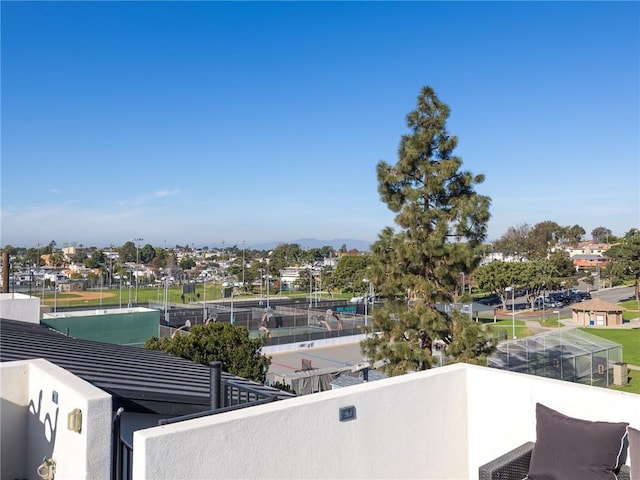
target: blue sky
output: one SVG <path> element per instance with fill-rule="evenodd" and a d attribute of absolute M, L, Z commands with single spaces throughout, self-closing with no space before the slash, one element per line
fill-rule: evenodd
<path fill-rule="evenodd" d="M 563 225 L 579 224 L 588 232 L 601 225 L 620 235 L 640 224 L 640 2 L 192 2 L 1 2 L 2 190 L 1 243 L 28 247 L 50 242 L 104 246 L 121 244 L 136 237 L 155 245 L 248 245 L 305 238 L 375 240 L 382 228 L 393 225 L 393 215 L 379 199 L 375 168 L 380 159 L 395 164 L 398 144 L 421 87 L 429 84 L 451 109 L 448 130 L 457 137 L 464 169 L 487 176 L 477 191 L 492 198 L 488 240 L 498 239 L 511 226 L 551 220 Z"/>

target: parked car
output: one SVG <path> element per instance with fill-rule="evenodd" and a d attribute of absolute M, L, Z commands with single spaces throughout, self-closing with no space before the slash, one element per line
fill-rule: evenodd
<path fill-rule="evenodd" d="M 549 297 L 537 297 L 534 303 L 534 309 L 538 310 L 545 309 L 550 309 L 562 307 L 562 303 L 558 304 L 559 303 L 554 301 Z"/>
<path fill-rule="evenodd" d="M 497 305 L 501 303 L 501 302 L 500 298 L 496 295 L 491 295 L 486 297 L 479 300 L 478 299 L 478 303 L 479 303 L 490 306 L 493 305 Z"/>
<path fill-rule="evenodd" d="M 561 307 L 570 303 L 570 300 L 568 296 L 563 292 L 555 292 L 548 295 L 551 299 L 556 305 L 556 307 Z"/>
<path fill-rule="evenodd" d="M 569 298 L 571 303 L 575 303 L 580 302 L 583 300 L 582 296 L 578 293 L 573 293 L 573 292 L 569 294 Z"/>

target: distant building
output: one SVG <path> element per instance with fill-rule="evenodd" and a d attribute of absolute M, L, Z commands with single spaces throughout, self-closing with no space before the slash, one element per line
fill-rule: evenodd
<path fill-rule="evenodd" d="M 573 320 L 580 325 L 587 326 L 596 326 L 603 327 L 615 325 L 622 325 L 623 321 L 622 313 L 624 308 L 616 304 L 599 299 L 593 299 L 587 301 L 578 303 L 572 306 Z"/>
<path fill-rule="evenodd" d="M 580 242 L 577 246 L 573 247 L 568 247 L 567 250 L 570 258 L 580 255 L 592 255 L 601 256 L 612 246 L 609 244 L 603 244 L 590 241 Z"/>

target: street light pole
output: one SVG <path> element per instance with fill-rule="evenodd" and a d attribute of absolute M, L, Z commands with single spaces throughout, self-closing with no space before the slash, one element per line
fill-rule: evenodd
<path fill-rule="evenodd" d="M 136 238 L 131 241 L 135 242 L 136 250 L 136 284 L 135 301 L 137 304 L 138 300 L 138 274 L 139 254 L 139 247 L 138 242 L 140 242 L 144 240 L 141 238 Z"/>
<path fill-rule="evenodd" d="M 57 313 L 57 288 L 58 290 L 57 281 L 58 283 L 57 270 L 55 274 L 54 291 L 54 313 Z"/>
<path fill-rule="evenodd" d="M 231 294 L 231 299 L 230 318 L 230 322 L 232 325 L 235 324 L 234 311 L 233 309 L 234 305 L 233 303 L 234 299 L 234 291 L 232 287 Z"/>
<path fill-rule="evenodd" d="M 128 304 L 128 308 L 130 308 L 132 307 L 131 300 L 132 279 L 132 272 L 130 269 L 129 274 L 130 272 L 129 287 Z"/>
<path fill-rule="evenodd" d="M 313 280 L 312 269 L 310 266 L 309 271 L 309 309 L 311 309 L 312 305 L 312 284 Z"/>
<path fill-rule="evenodd" d="M 507 291 L 511 290 L 512 296 L 512 309 L 511 307 L 512 313 L 512 338 L 516 340 L 515 329 L 515 288 L 513 284 L 512 285 L 506 288 L 505 290 Z"/>
<path fill-rule="evenodd" d="M 221 305 L 224 305 L 224 290 L 225 286 L 224 285 L 226 278 L 226 271 L 224 267 L 224 241 L 221 241 L 221 246 L 222 244 L 220 259 L 221 257 L 220 263 L 220 267 L 222 271 L 221 290 Z"/>
<path fill-rule="evenodd" d="M 512 284 L 512 331 L 513 339 L 516 339 L 515 330 L 515 288 Z"/>
<path fill-rule="evenodd" d="M 245 242 L 246 241 L 242 240 L 242 288 L 246 293 L 245 280 Z"/>
<path fill-rule="evenodd" d="M 552 312 L 557 314 L 557 325 L 559 329 L 560 327 L 560 312 L 559 310 L 555 310 Z"/>
<path fill-rule="evenodd" d="M 364 300 L 365 306 L 365 310 L 364 308 L 365 314 L 364 323 L 365 327 L 368 326 L 368 308 L 369 298 L 367 298 L 367 294 L 365 292 Z M 368 289 L 369 292 L 371 292 L 371 284 L 370 280 L 365 278 L 364 280 L 363 278 L 363 283 L 367 283 L 369 288 Z"/>
<path fill-rule="evenodd" d="M 204 287 L 203 296 L 203 323 L 206 323 L 207 317 L 206 296 L 206 276 L 203 283 Z"/>

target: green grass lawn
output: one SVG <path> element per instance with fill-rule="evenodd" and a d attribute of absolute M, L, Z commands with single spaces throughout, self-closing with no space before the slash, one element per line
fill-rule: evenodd
<path fill-rule="evenodd" d="M 103 289 L 103 295 L 102 302 L 99 298 L 93 299 L 83 299 L 69 292 L 55 294 L 47 290 L 43 304 L 53 306 L 57 299 L 58 307 L 77 306 L 119 306 L 121 301 L 126 306 L 131 294 L 131 301 L 135 303 L 136 290 L 134 285 L 130 292 L 128 287 L 124 286 L 121 291 L 119 288 Z M 212 284 L 206 284 L 206 295 L 202 284 L 197 284 L 195 293 L 185 295 L 185 303 L 207 300 L 211 302 L 221 300 L 221 290 L 220 285 Z M 137 293 L 137 303 L 146 304 L 150 302 L 159 303 L 164 303 L 164 289 L 155 287 L 139 287 Z M 182 304 L 182 286 L 172 286 L 169 290 L 169 303 Z M 308 292 L 283 292 L 281 296 L 289 298 L 308 298 Z M 258 294 L 237 294 L 233 296 L 236 300 L 260 298 Z M 334 294 L 333 299 L 344 298 L 349 300 L 352 296 L 348 294 Z M 270 298 L 280 298 L 280 292 L 270 292 Z M 326 292 L 322 292 L 321 298 L 326 299 L 332 297 Z M 35 296 L 42 297 L 41 292 L 36 292 Z M 92 293 L 99 293 L 99 290 L 91 290 Z M 226 298 L 224 302 L 230 302 L 230 298 Z"/>
<path fill-rule="evenodd" d="M 618 303 L 625 309 L 622 313 L 623 320 L 628 321 L 636 319 L 640 314 L 638 310 L 638 302 L 634 299 Z"/>
<path fill-rule="evenodd" d="M 629 378 L 628 385 L 620 386 L 611 386 L 610 388 L 617 390 L 631 393 L 640 394 L 640 371 L 634 370 L 629 370 L 628 380 Z"/>
<path fill-rule="evenodd" d="M 622 345 L 623 349 L 623 362 L 630 364 L 640 366 L 640 329 L 609 329 L 587 328 L 582 328 L 583 331 L 609 340 Z"/>
<path fill-rule="evenodd" d="M 130 298 L 135 303 L 136 290 L 134 286 L 130 292 L 128 287 L 123 286 L 122 291 L 118 288 L 112 289 L 103 289 L 103 298 L 89 299 L 80 298 L 72 293 L 60 293 L 46 292 L 44 304 L 53 305 L 57 296 L 57 305 L 62 307 L 69 306 L 106 305 L 119 306 L 121 301 L 123 305 L 127 304 Z M 137 293 L 137 303 L 157 302 L 164 303 L 164 288 L 157 288 L 139 287 Z M 206 294 L 206 300 L 212 301 L 221 299 L 221 290 L 219 286 L 215 285 L 207 285 Z M 174 286 L 169 289 L 169 303 L 182 303 L 182 290 L 180 286 Z M 198 285 L 195 293 L 185 295 L 185 302 L 196 301 L 202 301 L 205 297 L 202 285 Z M 94 293 L 99 293 L 99 290 L 90 290 Z"/>
<path fill-rule="evenodd" d="M 497 320 L 495 324 L 492 319 L 482 318 L 478 320 L 484 325 L 486 329 L 490 331 L 500 338 L 512 339 L 513 331 L 512 319 L 505 319 Z M 516 319 L 515 324 L 515 334 L 518 339 L 532 335 L 532 332 L 526 327 L 524 322 Z"/>
<path fill-rule="evenodd" d="M 633 300 L 629 300 L 622 302 L 619 303 L 619 305 L 628 310 L 634 311 L 638 311 L 638 303 L 634 298 Z"/>

